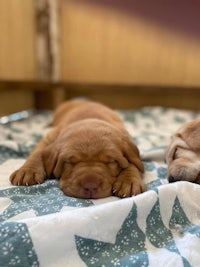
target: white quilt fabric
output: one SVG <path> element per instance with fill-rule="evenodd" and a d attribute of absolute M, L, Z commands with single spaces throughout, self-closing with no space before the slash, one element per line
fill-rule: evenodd
<path fill-rule="evenodd" d="M 190 120 L 200 115 L 200 113 L 189 111 L 152 107 L 136 110 L 119 112 L 125 122 L 126 126 L 140 149 L 145 168 L 144 180 L 149 190 L 141 195 L 125 199 L 113 197 L 97 200 L 83 200 L 65 196 L 58 186 L 58 182 L 54 180 L 48 180 L 44 184 L 27 187 L 15 187 L 10 184 L 8 178 L 11 172 L 22 165 L 25 159 L 38 141 L 48 130 L 47 126 L 51 118 L 51 113 L 43 113 L 35 115 L 28 119 L 0 126 L 0 267 L 14 266 L 25 267 L 33 266 L 50 267 L 82 267 L 86 266 L 105 267 L 117 266 L 152 267 L 158 266 L 171 267 L 200 267 L 200 185 L 184 182 L 179 182 L 169 185 L 166 178 L 167 172 L 166 165 L 164 161 L 164 154 L 172 133 L 186 121 Z"/>

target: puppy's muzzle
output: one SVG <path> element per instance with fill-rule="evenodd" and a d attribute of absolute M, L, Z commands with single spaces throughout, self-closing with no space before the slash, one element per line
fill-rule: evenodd
<path fill-rule="evenodd" d="M 97 192 L 100 186 L 100 182 L 98 181 L 86 181 L 88 180 L 82 182 L 82 186 L 84 193 L 85 197 L 88 198 L 95 198 Z"/>

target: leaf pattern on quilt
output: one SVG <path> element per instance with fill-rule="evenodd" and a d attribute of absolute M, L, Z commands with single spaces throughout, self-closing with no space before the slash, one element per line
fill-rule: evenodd
<path fill-rule="evenodd" d="M 19 144 L 18 145 L 17 151 L 12 148 L 8 146 L 2 145 L 0 145 L 0 165 L 9 159 L 23 158 L 27 158 L 31 152 L 34 148 L 36 143 L 31 144 L 33 145 Z"/>
<path fill-rule="evenodd" d="M 150 173 L 156 173 L 153 175 L 154 177 L 157 172 L 158 171 L 155 163 L 153 162 L 149 162 L 145 161 L 143 162 L 145 169 L 145 175 L 149 176 L 147 175 Z M 162 183 L 160 179 L 154 179 L 154 180 L 150 182 L 146 182 L 147 190 L 156 190 L 157 187 L 161 185 L 162 185 Z M 160 169 L 159 173 L 161 171 Z M 163 169 L 162 172 L 163 174 Z"/>
<path fill-rule="evenodd" d="M 114 244 L 109 243 L 77 236 L 75 238 L 77 248 L 80 258 L 85 262 L 87 266 L 103 267 L 104 266 L 114 266 L 127 267 L 125 266 L 145 267 L 149 265 L 148 257 L 145 246 L 145 235 L 139 227 L 137 223 L 137 206 L 133 203 L 133 207 L 124 221 L 122 226 L 118 233 L 117 232 L 116 240 Z"/>
<path fill-rule="evenodd" d="M 58 185 L 58 181 L 54 181 L 48 180 L 44 184 L 31 186 L 28 187 L 24 186 L 18 187 L 14 187 L 6 189 L 0 191 L 0 198 L 9 198 L 14 202 L 8 206 L 3 212 L 0 216 L 0 220 L 1 222 L 8 219 L 13 217 L 23 212 L 30 210 L 34 210 L 36 215 L 39 216 L 53 213 L 58 212 L 65 206 L 78 207 L 85 207 L 93 205 L 92 201 L 88 200 L 84 200 L 69 197 L 65 195 L 60 189 Z"/>
<path fill-rule="evenodd" d="M 144 161 L 145 172 L 144 177 L 147 188 L 147 190 L 154 190 L 155 192 L 156 188 L 157 188 L 165 183 L 166 183 L 167 177 L 167 169 L 166 165 L 162 164 L 163 165 L 150 161 Z M 154 179 L 153 180 L 149 182 L 148 179 L 148 177 L 154 177 Z M 155 178 L 156 176 L 156 180 Z"/>
<path fill-rule="evenodd" d="M 157 170 L 157 175 L 159 179 L 166 179 L 167 177 L 167 168 L 162 166 L 160 167 L 158 167 Z"/>
<path fill-rule="evenodd" d="M 192 226 L 191 226 L 187 228 L 182 232 L 185 233 L 189 233 L 198 237 L 199 239 L 200 237 L 200 226 L 198 225 L 194 225 Z"/>
<path fill-rule="evenodd" d="M 163 223 L 162 218 L 160 212 L 160 206 L 159 201 L 158 199 L 152 209 L 147 218 L 147 228 L 146 233 L 149 240 L 154 246 L 158 248 L 167 247 L 170 251 L 177 252 L 176 247 L 175 245 L 174 247 L 174 242 L 173 237 L 171 233 L 170 229 L 166 228 L 164 224 Z"/>
<path fill-rule="evenodd" d="M 1 223 L 0 232 L 0 266 L 5 267 L 11 266 L 22 267 L 22 266 L 39 267 L 39 262 L 33 246 L 33 244 L 27 227 L 25 223 L 9 222 L 3 222 L 5 223 Z"/>
<path fill-rule="evenodd" d="M 161 214 L 160 209 L 160 204 L 159 199 L 158 199 L 152 209 L 147 218 L 147 226 L 146 233 L 147 237 L 152 244 L 157 248 L 165 248 L 170 251 L 170 252 L 175 253 L 181 256 L 183 264 L 184 267 L 192 267 L 188 261 L 183 257 L 181 255 L 177 247 L 171 230 L 164 225 Z M 173 209 L 172 211 L 171 224 L 172 226 L 174 222 L 174 218 L 176 218 L 177 212 L 177 206 L 179 203 L 176 198 Z M 182 216 L 184 222 L 186 222 L 186 220 L 185 216 Z M 181 220 L 178 222 L 182 221 L 182 218 Z"/>
<path fill-rule="evenodd" d="M 184 228 L 191 225 L 191 223 L 187 217 L 182 207 L 178 198 L 179 197 L 176 197 L 174 203 L 172 210 L 172 215 L 169 223 L 169 227 L 173 229 L 177 229 L 177 227 L 182 226 L 180 227 Z"/>
<path fill-rule="evenodd" d="M 154 162 L 142 162 L 144 163 L 145 171 L 151 172 L 155 170 L 156 170 L 156 166 Z"/>
<path fill-rule="evenodd" d="M 11 158 L 24 158 L 24 155 L 22 154 L 20 153 L 22 152 L 16 151 L 6 146 L 2 146 L 1 144 L 0 149 L 0 164 L 4 163 L 7 160 Z"/>
<path fill-rule="evenodd" d="M 169 225 L 170 227 L 171 228 L 176 230 L 182 235 L 185 233 L 189 233 L 193 235 L 196 235 L 199 239 L 200 237 L 200 226 L 194 225 L 190 222 L 183 209 L 178 198 L 179 197 L 176 197 L 173 208 L 173 210 Z"/>
<path fill-rule="evenodd" d="M 146 184 L 147 188 L 147 190 L 152 190 L 156 191 L 158 186 L 162 185 L 162 181 L 161 183 L 160 179 L 157 179 L 153 181 Z"/>

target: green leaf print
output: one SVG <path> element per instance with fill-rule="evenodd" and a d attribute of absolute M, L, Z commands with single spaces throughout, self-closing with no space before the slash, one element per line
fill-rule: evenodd
<path fill-rule="evenodd" d="M 37 256 L 35 252 L 31 238 L 27 227 L 25 223 L 10 222 L 0 223 L 0 266 L 5 267 L 10 266 L 23 267 L 21 266 L 39 267 L 39 264 Z"/>
<path fill-rule="evenodd" d="M 103 266 L 138 267 L 145 267 L 149 265 L 148 257 L 145 246 L 145 235 L 139 227 L 137 223 L 137 208 L 135 204 L 134 204 L 130 212 L 124 222 L 116 237 L 116 240 L 114 244 L 109 243 L 91 239 L 84 238 L 79 236 L 75 236 L 75 239 L 78 252 L 81 258 L 86 264 L 88 266 L 102 267 Z"/>
<path fill-rule="evenodd" d="M 23 212 L 30 210 L 34 210 L 37 217 L 38 216 L 55 213 L 60 211 L 63 207 L 67 206 L 78 207 L 86 207 L 94 204 L 89 200 L 72 198 L 65 195 L 61 190 L 58 185 L 58 181 L 52 180 L 54 181 L 48 180 L 44 184 L 32 186 L 26 187 L 28 186 L 14 187 L 6 189 L 0 191 L 0 198 L 8 198 L 12 200 L 12 204 L 7 207 L 0 216 L 0 222 L 4 221 L 17 215 Z"/>
<path fill-rule="evenodd" d="M 179 197 L 176 197 L 173 208 L 173 210 L 169 225 L 170 227 L 170 228 L 178 230 L 180 233 L 181 234 L 189 233 L 193 235 L 196 235 L 199 239 L 200 237 L 200 226 L 198 225 L 192 225 L 192 223 L 190 222 L 183 209 L 178 198 Z"/>
<path fill-rule="evenodd" d="M 171 230 L 164 225 L 161 214 L 160 209 L 160 205 L 159 198 L 154 205 L 152 209 L 147 218 L 147 228 L 146 233 L 147 237 L 152 244 L 157 248 L 165 248 L 171 252 L 180 255 L 184 267 L 192 267 L 188 261 L 183 257 L 181 255 L 177 247 Z M 174 205 L 175 208 L 177 204 L 177 200 L 176 198 Z M 176 213 L 176 208 L 172 210 Z M 176 217 L 176 216 L 172 214 L 172 218 Z M 183 221 L 186 222 L 186 220 Z"/>

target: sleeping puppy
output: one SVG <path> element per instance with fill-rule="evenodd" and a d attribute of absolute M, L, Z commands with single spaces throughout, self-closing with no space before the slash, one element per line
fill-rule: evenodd
<path fill-rule="evenodd" d="M 166 156 L 166 160 L 168 165 L 168 178 L 169 182 L 174 182 L 182 180 L 196 183 L 200 184 L 200 118 L 187 123 L 180 128 L 177 132 L 172 138 L 171 142 L 167 150 Z"/>
<path fill-rule="evenodd" d="M 53 177 L 60 180 L 59 183 L 61 188 L 65 194 L 72 197 L 97 199 L 107 197 L 113 195 L 120 197 L 130 197 L 141 193 L 146 190 L 145 186 L 142 180 L 142 174 L 144 171 L 144 166 L 140 159 L 138 150 L 124 126 L 122 121 L 115 112 L 103 105 L 98 103 L 87 101 L 68 101 L 59 106 L 55 112 L 53 124 L 53 129 L 40 142 L 21 168 L 17 170 L 10 176 L 10 180 L 13 185 L 31 185 L 43 183 L 45 179 Z"/>

